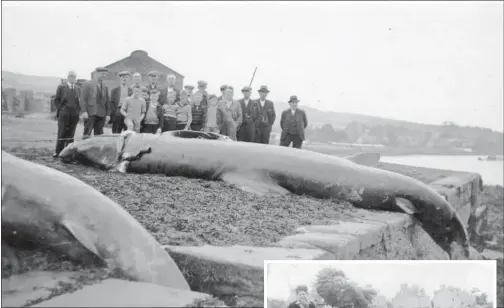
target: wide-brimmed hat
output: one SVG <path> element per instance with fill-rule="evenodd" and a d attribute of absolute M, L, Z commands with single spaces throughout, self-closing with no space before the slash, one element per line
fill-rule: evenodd
<path fill-rule="evenodd" d="M 258 91 L 259 92 L 263 92 L 268 93 L 270 92 L 267 86 L 266 85 L 262 85 Z"/>
<path fill-rule="evenodd" d="M 296 95 L 291 95 L 293 96 L 290 96 L 288 103 L 294 103 L 292 102 L 298 103 L 299 101 Z"/>

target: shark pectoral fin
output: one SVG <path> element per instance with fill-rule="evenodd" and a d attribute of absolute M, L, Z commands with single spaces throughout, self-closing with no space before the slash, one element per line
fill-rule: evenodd
<path fill-rule="evenodd" d="M 412 202 L 404 198 L 397 197 L 395 200 L 396 205 L 401 208 L 404 212 L 410 215 L 412 215 L 419 212 L 418 211 L 417 208 L 414 206 Z"/>
<path fill-rule="evenodd" d="M 61 225 L 65 228 L 87 249 L 97 256 L 101 258 L 101 256 L 98 251 L 95 245 L 95 241 L 93 237 L 90 233 L 80 226 L 68 220 L 62 220 Z"/>
<path fill-rule="evenodd" d="M 278 195 L 285 195 L 289 193 L 288 191 L 272 181 L 267 176 L 258 174 L 253 172 L 240 172 L 236 171 L 224 174 L 221 178 L 224 181 L 228 183 L 236 186 L 242 190 L 253 193 L 259 195 L 267 195 L 271 194 Z"/>
<path fill-rule="evenodd" d="M 347 159 L 357 164 L 363 165 L 366 166 L 375 167 L 378 163 L 380 159 L 380 153 L 359 153 L 357 154 L 345 157 Z"/>

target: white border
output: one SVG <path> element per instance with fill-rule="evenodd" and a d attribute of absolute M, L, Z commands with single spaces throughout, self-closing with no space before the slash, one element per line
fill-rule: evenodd
<path fill-rule="evenodd" d="M 497 308 L 497 260 L 264 260 L 264 280 L 263 284 L 264 288 L 264 308 L 267 308 L 267 289 L 268 291 L 267 279 L 268 275 L 267 270 L 269 264 L 341 264 L 367 264 L 371 263 L 379 265 L 380 264 L 448 264 L 461 263 L 470 265 L 471 264 L 485 264 L 492 263 L 494 264 L 494 268 L 492 280 L 494 288 L 493 308 Z"/>

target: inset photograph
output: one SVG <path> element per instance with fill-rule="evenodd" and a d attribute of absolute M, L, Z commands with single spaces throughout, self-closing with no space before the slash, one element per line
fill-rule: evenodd
<path fill-rule="evenodd" d="M 474 261 L 341 261 L 337 260 L 325 261 L 265 261 L 265 303 L 267 308 L 496 308 L 496 260 Z"/>

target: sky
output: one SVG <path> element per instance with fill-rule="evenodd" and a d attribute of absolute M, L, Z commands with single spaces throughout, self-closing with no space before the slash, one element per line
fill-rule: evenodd
<path fill-rule="evenodd" d="M 441 284 L 457 287 L 470 291 L 475 287 L 488 294 L 490 299 L 495 303 L 496 289 L 496 263 L 492 261 L 459 261 L 455 262 L 445 261 L 319 261 L 315 262 L 308 262 L 272 263 L 268 265 L 267 282 L 267 297 L 287 300 L 289 293 L 289 285 L 294 288 L 298 285 L 303 284 L 307 285 L 310 289 L 315 281 L 316 274 L 324 267 L 328 267 L 343 270 L 349 279 L 362 286 L 370 284 L 382 295 L 391 300 L 399 290 L 402 283 L 411 284 L 415 283 L 426 290 L 426 294 L 432 298 L 433 292 L 439 288 Z"/>
<path fill-rule="evenodd" d="M 255 98 L 260 85 L 267 85 L 271 91 L 268 98 L 285 103 L 291 95 L 297 95 L 302 104 L 322 110 L 357 113 L 430 124 L 452 121 L 460 125 L 481 126 L 503 131 L 503 1 L 391 2 L 340 1 L 330 2 L 211 2 L 150 2 L 146 1 L 76 2 L 24 2 L 2 2 L 2 69 L 23 74 L 64 77 L 70 69 L 76 70 L 79 78 L 90 78 L 90 73 L 95 67 L 110 64 L 129 55 L 133 50 L 146 50 L 150 56 L 185 76 L 185 84 L 192 84 L 201 79 L 208 81 L 210 93 L 217 93 L 220 84 L 230 84 L 239 89 L 250 82 L 254 68 L 259 67 L 252 85 Z"/>

